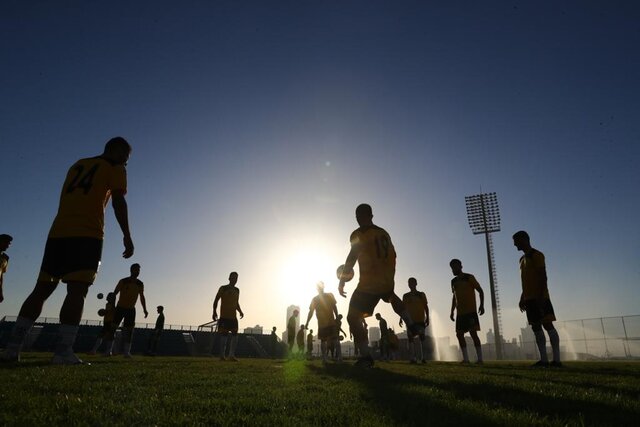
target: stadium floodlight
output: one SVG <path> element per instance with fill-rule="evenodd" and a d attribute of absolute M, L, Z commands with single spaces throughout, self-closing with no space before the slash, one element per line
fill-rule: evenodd
<path fill-rule="evenodd" d="M 493 318 L 495 337 L 496 358 L 499 360 L 503 359 L 500 309 L 497 284 L 497 276 L 496 274 L 491 233 L 500 231 L 500 216 L 496 192 L 491 193 L 483 193 L 465 197 L 468 221 L 473 234 L 484 234 L 486 244 Z"/>

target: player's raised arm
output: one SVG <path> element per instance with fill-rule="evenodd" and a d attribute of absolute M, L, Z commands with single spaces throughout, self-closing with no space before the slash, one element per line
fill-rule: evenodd
<path fill-rule="evenodd" d="M 123 242 L 125 249 L 123 253 L 123 258 L 130 258 L 134 252 L 134 245 L 130 233 L 128 217 L 128 206 L 124 194 L 124 190 L 117 190 L 112 193 L 112 205 L 116 219 L 123 233 Z"/>
<path fill-rule="evenodd" d="M 478 285 L 477 290 L 479 294 L 480 301 L 480 305 L 478 310 L 478 314 L 483 315 L 485 311 L 484 306 L 484 293 L 482 288 Z"/>

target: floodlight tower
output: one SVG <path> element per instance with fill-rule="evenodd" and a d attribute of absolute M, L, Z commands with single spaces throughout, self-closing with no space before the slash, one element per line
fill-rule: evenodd
<path fill-rule="evenodd" d="M 486 245 L 493 318 L 495 336 L 496 358 L 500 361 L 503 357 L 502 344 L 500 306 L 498 292 L 492 241 L 491 237 L 491 233 L 500 231 L 500 216 L 496 193 L 483 193 L 465 197 L 467 213 L 469 224 L 473 234 L 484 234 Z"/>

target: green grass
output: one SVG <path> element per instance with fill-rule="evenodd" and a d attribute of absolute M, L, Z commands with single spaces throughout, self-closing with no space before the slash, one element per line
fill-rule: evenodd
<path fill-rule="evenodd" d="M 0 365 L 0 425 L 321 425 L 326 426 L 479 425 L 636 425 L 640 417 L 640 363 L 601 362 L 597 363 L 574 362 L 561 369 L 529 369 L 527 363 L 488 363 L 483 367 L 434 362 L 424 365 L 410 365 L 405 362 L 379 363 L 371 370 L 356 369 L 351 362 L 323 367 L 320 362 L 261 360 L 246 359 L 236 363 L 207 358 L 145 358 L 141 356 L 132 359 L 87 357 L 92 366 L 59 367 L 49 365 L 49 354 L 26 354 L 19 365 Z"/>

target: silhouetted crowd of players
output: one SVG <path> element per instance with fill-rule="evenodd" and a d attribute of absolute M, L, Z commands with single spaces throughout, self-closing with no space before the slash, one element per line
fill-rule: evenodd
<path fill-rule="evenodd" d="M 33 290 L 23 303 L 6 347 L 0 355 L 0 361 L 18 362 L 23 345 L 45 302 L 61 282 L 65 283 L 67 294 L 61 307 L 58 343 L 52 358 L 53 364 L 83 364 L 73 350 L 88 289 L 95 280 L 102 252 L 104 232 L 104 211 L 110 199 L 123 236 L 124 258 L 130 258 L 135 250 L 129 227 L 126 197 L 127 186 L 126 165 L 132 148 L 123 137 L 115 137 L 108 141 L 101 155 L 79 160 L 69 169 L 62 187 L 58 211 L 49 233 L 38 278 Z M 417 290 L 417 279 L 408 279 L 409 291 L 400 298 L 395 293 L 396 252 L 390 236 L 384 229 L 374 224 L 372 207 L 361 203 L 355 211 L 358 228 L 350 234 L 350 250 L 339 272 L 338 293 L 346 298 L 345 285 L 353 276 L 356 262 L 359 269 L 359 281 L 351 295 L 346 319 L 357 355 L 356 366 L 370 367 L 374 365 L 367 329 L 366 318 L 372 316 L 379 301 L 389 303 L 400 318 L 400 326 L 406 325 L 412 363 L 425 362 L 425 329 L 430 323 L 428 302 L 425 293 Z M 523 253 L 520 262 L 522 292 L 519 304 L 534 332 L 541 359 L 534 366 L 561 366 L 558 334 L 553 325 L 555 316 L 548 289 L 544 254 L 531 246 L 529 235 L 524 230 L 513 234 L 514 246 Z M 107 295 L 105 308 L 100 311 L 104 319 L 103 328 L 93 349 L 94 354 L 102 344 L 106 355 L 111 355 L 115 332 L 122 322 L 123 355 L 131 358 L 131 344 L 136 314 L 136 303 L 140 300 L 146 319 L 148 315 L 143 282 L 139 280 L 140 264 L 132 264 L 129 276 L 120 280 L 113 292 Z M 478 333 L 480 329 L 479 315 L 484 314 L 484 292 L 474 276 L 462 271 L 462 261 L 453 258 L 449 264 L 454 277 L 451 281 L 452 299 L 450 318 L 454 321 L 463 363 L 470 363 L 464 334 L 469 333 L 474 343 L 477 363 L 484 363 Z M 314 314 L 317 320 L 322 361 L 326 362 L 332 351 L 335 360 L 342 362 L 340 341 L 346 336 L 334 295 L 324 291 L 324 284 L 318 283 L 317 294 L 311 301 L 306 322 L 297 330 L 298 311 L 288 320 L 287 333 L 290 353 L 297 341 L 300 354 L 304 351 L 305 333 Z M 239 304 L 238 273 L 231 272 L 228 284 L 220 287 L 213 303 L 213 317 L 221 338 L 220 359 L 236 361 L 238 322 L 237 314 L 245 316 Z M 397 337 L 378 312 L 376 316 L 381 330 L 380 349 L 383 358 L 389 358 L 397 343 Z M 12 240 L 11 236 L 3 233 L 0 237 L 0 303 L 3 299 L 2 284 L 10 260 L 6 252 Z M 154 354 L 164 325 L 164 308 L 158 305 L 158 317 L 146 354 Z M 551 343 L 553 359 L 550 363 L 547 355 L 545 329 Z M 310 329 L 307 338 L 307 354 L 311 354 L 313 335 Z M 476 292 L 481 303 L 476 305 Z"/>

